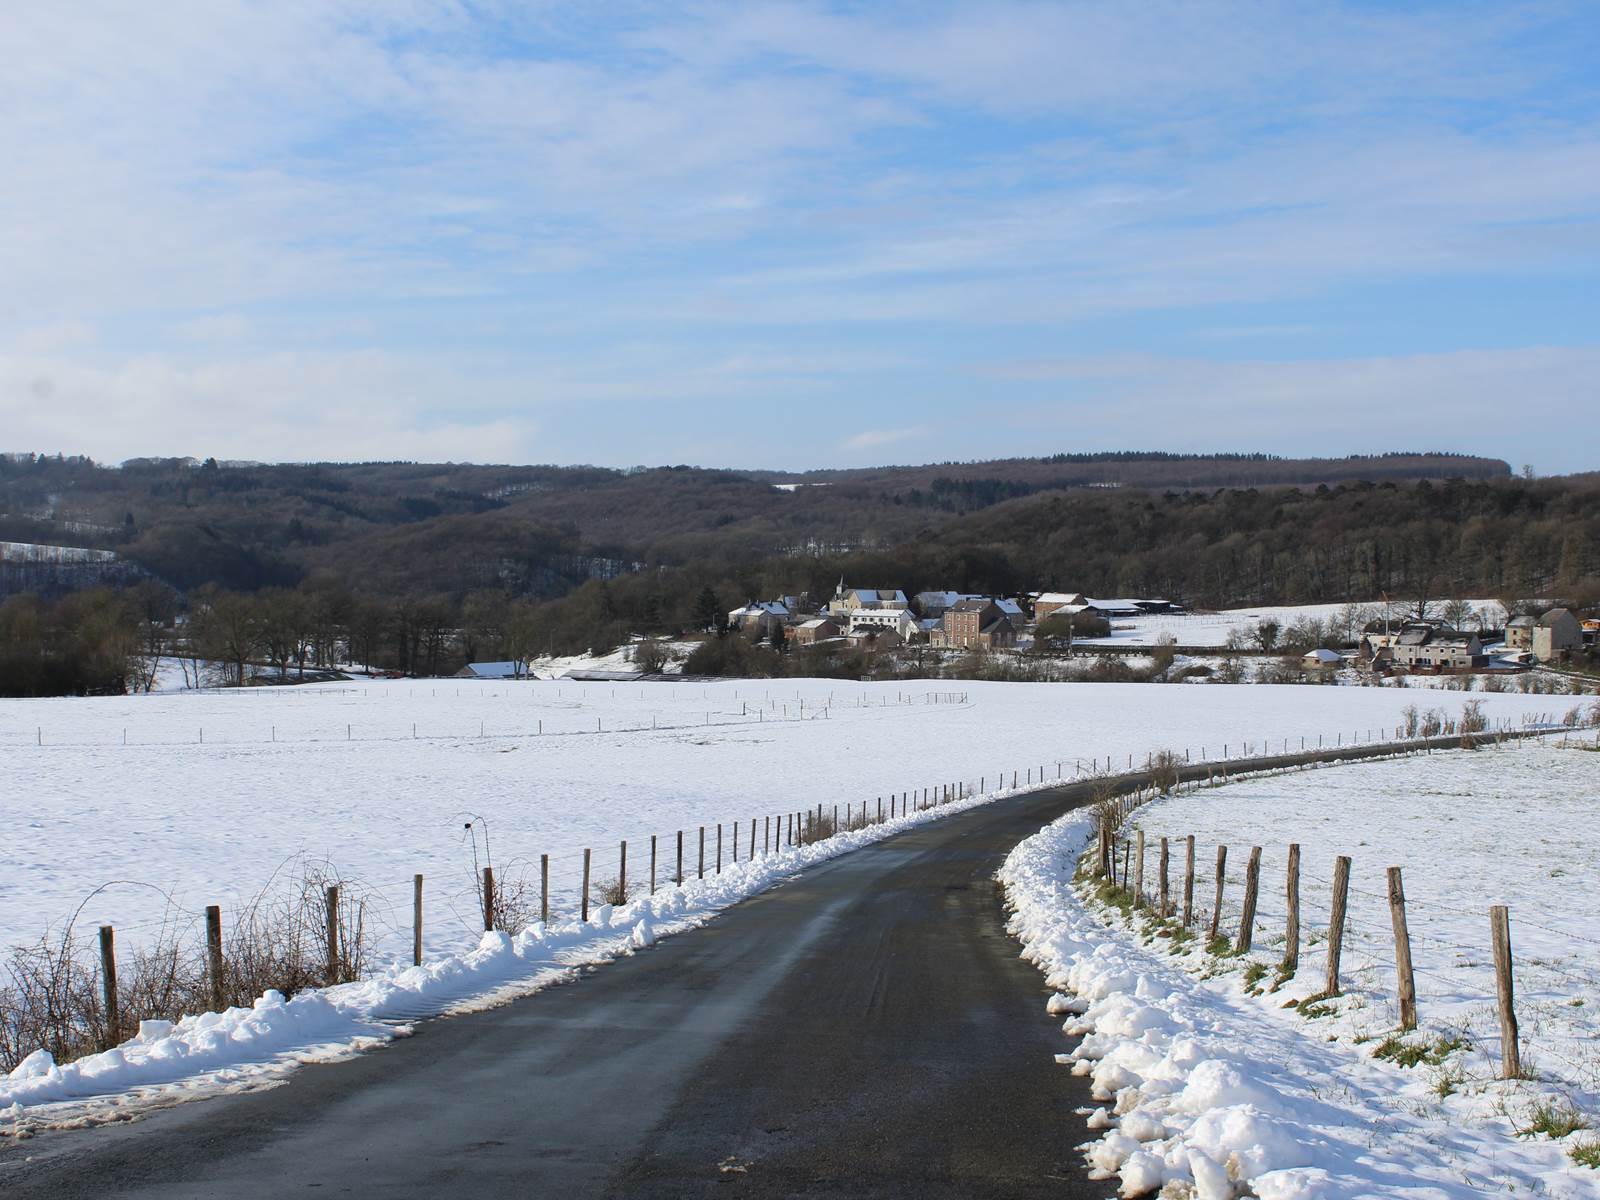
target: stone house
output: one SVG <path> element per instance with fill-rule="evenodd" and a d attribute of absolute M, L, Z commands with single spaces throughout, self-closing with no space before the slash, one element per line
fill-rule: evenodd
<path fill-rule="evenodd" d="M 839 637 L 842 629 L 833 618 L 819 617 L 801 623 L 788 631 L 788 638 L 795 645 L 809 645 Z"/>
<path fill-rule="evenodd" d="M 958 648 L 990 650 L 1008 648 L 1015 644 L 1015 629 L 1000 607 L 992 600 L 973 599 L 960 601 L 946 612 L 942 620 L 942 641 L 944 645 Z"/>
<path fill-rule="evenodd" d="M 1555 608 L 1539 617 L 1532 630 L 1531 649 L 1534 657 L 1542 662 L 1556 661 L 1583 647 L 1583 631 L 1581 622 L 1566 608 Z"/>

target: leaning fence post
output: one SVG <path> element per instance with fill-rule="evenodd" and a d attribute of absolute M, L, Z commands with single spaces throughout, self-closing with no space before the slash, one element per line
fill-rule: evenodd
<path fill-rule="evenodd" d="M 1169 839 L 1164 836 L 1160 839 L 1159 858 L 1159 917 L 1165 921 L 1171 910 L 1169 887 Z"/>
<path fill-rule="evenodd" d="M 423 896 L 424 876 L 420 873 L 414 875 L 413 914 L 413 965 L 421 965 L 423 956 Z"/>
<path fill-rule="evenodd" d="M 1502 1079 L 1522 1078 L 1518 1026 L 1514 1010 L 1513 977 L 1508 908 L 1502 904 L 1490 907 L 1490 918 L 1502 1045 Z"/>
<path fill-rule="evenodd" d="M 1191 924 L 1193 912 L 1193 898 L 1195 874 L 1195 835 L 1187 835 L 1186 840 L 1184 897 L 1183 905 L 1182 924 L 1186 928 Z"/>
<path fill-rule="evenodd" d="M 1137 847 L 1135 858 L 1134 876 L 1133 903 L 1136 908 L 1144 906 L 1144 893 L 1143 889 L 1145 858 L 1145 832 L 1142 828 L 1136 831 Z"/>
<path fill-rule="evenodd" d="M 1259 846 L 1253 846 L 1247 864 L 1244 900 L 1240 927 L 1236 942 L 1236 951 L 1241 953 L 1251 950 L 1253 943 L 1253 928 L 1258 899 L 1261 855 L 1263 849 Z"/>
<path fill-rule="evenodd" d="M 1327 966 L 1324 993 L 1327 997 L 1340 996 L 1339 973 L 1348 900 L 1351 859 L 1347 856 L 1337 856 L 1335 861 L 1331 915 L 1328 935 Z"/>
<path fill-rule="evenodd" d="M 1285 950 L 1281 968 L 1284 973 L 1293 974 L 1298 968 L 1300 937 L 1300 904 L 1299 887 L 1300 865 L 1300 846 L 1296 842 L 1288 846 L 1288 861 L 1286 873 L 1286 908 L 1287 912 Z"/>
<path fill-rule="evenodd" d="M 337 885 L 330 885 L 326 887 L 325 900 L 326 904 L 325 927 L 327 957 L 326 968 L 326 981 L 329 986 L 340 982 L 340 962 L 338 904 L 339 889 Z"/>
<path fill-rule="evenodd" d="M 1390 867 L 1387 872 L 1388 892 L 1395 941 L 1401 1030 L 1415 1029 L 1417 1025 L 1416 995 L 1410 943 L 1406 917 L 1401 867 Z"/>
<path fill-rule="evenodd" d="M 1217 849 L 1216 866 L 1215 896 L 1209 932 L 1210 939 L 1214 940 L 1219 936 L 1220 922 L 1224 889 L 1227 849 L 1226 845 L 1219 845 Z"/>
<path fill-rule="evenodd" d="M 208 973 L 210 977 L 211 1004 L 214 1011 L 222 1011 L 225 1006 L 225 992 L 223 974 L 222 932 L 220 906 L 210 905 L 205 910 L 208 959 Z"/>
<path fill-rule="evenodd" d="M 114 942 L 114 928 L 108 924 L 99 927 L 99 943 L 101 963 L 102 985 L 105 1013 L 105 1050 L 118 1044 L 120 1021 Z"/>
<path fill-rule="evenodd" d="M 483 881 L 483 916 L 485 932 L 493 931 L 495 922 L 495 901 L 493 867 L 486 866 L 482 869 Z"/>
<path fill-rule="evenodd" d="M 591 848 L 585 848 L 583 852 L 582 882 L 581 891 L 581 921 L 587 922 L 589 918 L 589 902 L 591 867 Z"/>

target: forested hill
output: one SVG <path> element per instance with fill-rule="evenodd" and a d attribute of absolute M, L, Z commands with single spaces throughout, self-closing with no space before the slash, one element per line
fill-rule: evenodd
<path fill-rule="evenodd" d="M 147 458 L 108 468 L 83 458 L 24 454 L 0 455 L 0 540 L 106 548 L 184 590 L 211 583 L 230 589 L 293 586 L 315 576 L 375 595 L 461 595 L 474 590 L 500 590 L 516 596 L 559 596 L 585 580 L 707 559 L 730 562 L 881 550 L 934 535 L 963 516 L 1043 493 L 1069 495 L 1145 489 L 1275 488 L 1363 481 L 1486 480 L 1510 476 L 1506 462 L 1433 452 L 1332 459 L 1287 459 L 1258 454 L 1192 456 L 1127 452 L 789 474 L 762 471 L 390 463 L 273 465 Z"/>

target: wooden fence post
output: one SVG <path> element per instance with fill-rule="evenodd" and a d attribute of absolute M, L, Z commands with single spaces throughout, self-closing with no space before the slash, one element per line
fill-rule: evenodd
<path fill-rule="evenodd" d="M 1132 845 L 1131 841 L 1125 840 L 1123 846 L 1122 887 L 1125 892 L 1129 890 L 1130 861 Z"/>
<path fill-rule="evenodd" d="M 657 868 L 657 835 L 651 835 L 650 848 L 649 894 L 654 895 L 656 890 Z"/>
<path fill-rule="evenodd" d="M 1387 873 L 1389 902 L 1395 939 L 1400 1015 L 1400 1027 L 1403 1031 L 1415 1029 L 1417 1025 L 1417 1012 L 1415 986 L 1410 943 L 1406 917 L 1401 867 L 1389 867 Z"/>
<path fill-rule="evenodd" d="M 723 845 L 723 825 L 719 822 L 716 828 L 716 840 L 715 873 L 720 875 L 722 867 Z"/>
<path fill-rule="evenodd" d="M 495 906 L 494 879 L 492 867 L 486 866 L 482 869 L 483 881 L 483 910 L 484 930 L 488 932 L 494 930 Z"/>
<path fill-rule="evenodd" d="M 1144 899 L 1145 832 L 1142 828 L 1136 831 L 1137 845 L 1134 870 L 1134 894 L 1133 901 L 1136 908 L 1143 907 Z"/>
<path fill-rule="evenodd" d="M 1345 923 L 1347 910 L 1351 861 L 1348 856 L 1337 856 L 1335 861 L 1332 902 L 1328 940 L 1326 976 L 1324 992 L 1326 997 L 1340 996 L 1339 974 Z"/>
<path fill-rule="evenodd" d="M 545 925 L 549 924 L 549 859 L 548 854 L 541 854 L 540 858 L 541 876 L 541 923 Z"/>
<path fill-rule="evenodd" d="M 1300 846 L 1296 843 L 1289 846 L 1286 876 L 1286 900 L 1287 914 L 1285 951 L 1281 969 L 1285 974 L 1293 974 L 1298 968 L 1300 941 L 1300 900 L 1299 887 L 1300 865 Z"/>
<path fill-rule="evenodd" d="M 1518 1026 L 1514 1010 L 1514 994 L 1508 908 L 1502 904 L 1490 907 L 1490 918 L 1502 1043 L 1502 1079 L 1522 1078 Z"/>
<path fill-rule="evenodd" d="M 1262 850 L 1261 846 L 1253 846 L 1247 864 L 1244 900 L 1240 927 L 1236 942 L 1236 952 L 1241 953 L 1251 950 L 1253 945 L 1253 928 L 1259 893 L 1260 865 Z"/>
<path fill-rule="evenodd" d="M 1226 845 L 1219 845 L 1217 849 L 1216 864 L 1215 896 L 1209 932 L 1210 939 L 1214 940 L 1219 936 L 1220 920 L 1224 890 L 1227 849 Z"/>
<path fill-rule="evenodd" d="M 421 965 L 423 956 L 423 897 L 424 875 L 414 874 L 413 893 L 413 965 Z"/>
<path fill-rule="evenodd" d="M 339 889 L 337 885 L 329 885 L 326 889 L 325 937 L 327 954 L 326 971 L 326 982 L 329 986 L 340 982 L 340 962 L 338 904 Z"/>
<path fill-rule="evenodd" d="M 584 848 L 583 855 L 581 899 L 581 921 L 587 922 L 589 918 L 590 881 L 591 873 L 591 848 Z"/>
<path fill-rule="evenodd" d="M 1186 929 L 1192 923 L 1193 911 L 1193 898 L 1195 874 L 1195 835 L 1187 835 L 1186 843 L 1185 878 L 1182 923 Z"/>
<path fill-rule="evenodd" d="M 225 1004 L 225 993 L 223 973 L 222 929 L 219 906 L 211 905 L 205 908 L 209 979 L 212 1011 L 223 1011 Z"/>
<path fill-rule="evenodd" d="M 119 1043 L 120 1017 L 114 942 L 114 928 L 108 924 L 99 927 L 99 944 L 101 964 L 102 990 L 105 1012 L 105 1041 L 103 1049 L 109 1049 Z"/>
<path fill-rule="evenodd" d="M 705 872 L 705 826 L 699 826 L 699 847 L 698 870 L 698 878 L 703 879 Z"/>
<path fill-rule="evenodd" d="M 1171 909 L 1169 887 L 1169 839 L 1164 836 L 1160 839 L 1159 856 L 1159 881 L 1158 916 L 1164 920 L 1170 913 Z"/>
<path fill-rule="evenodd" d="M 684 856 L 683 831 L 679 830 L 677 834 L 677 856 L 676 885 L 682 888 L 684 880 Z"/>
<path fill-rule="evenodd" d="M 627 897 L 627 842 L 625 838 L 620 842 L 619 859 L 619 872 L 618 889 L 619 903 L 626 903 Z"/>

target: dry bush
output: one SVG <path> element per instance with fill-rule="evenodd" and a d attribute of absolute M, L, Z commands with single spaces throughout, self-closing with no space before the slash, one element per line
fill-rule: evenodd
<path fill-rule="evenodd" d="M 596 886 L 596 897 L 601 904 L 620 906 L 627 904 L 630 894 L 636 889 L 625 884 L 622 880 L 616 878 L 600 881 Z"/>
<path fill-rule="evenodd" d="M 1162 750 L 1155 755 L 1152 761 L 1152 784 L 1161 794 L 1170 794 L 1180 784 L 1183 759 L 1179 753 L 1171 750 Z"/>
<path fill-rule="evenodd" d="M 809 845 L 824 841 L 833 836 L 836 831 L 835 823 L 831 814 L 824 812 L 819 819 L 814 810 L 805 815 L 797 835 L 797 840 L 800 845 Z"/>
<path fill-rule="evenodd" d="M 81 934 L 72 922 L 30 944 L 9 949 L 0 990 L 0 1071 L 9 1071 L 34 1050 L 47 1049 L 60 1064 L 132 1036 L 142 1020 L 173 1020 L 212 1009 L 214 990 L 200 921 L 191 915 L 170 910 L 147 943 L 117 947 L 118 1026 L 109 1029 L 103 999 L 98 949 L 94 938 Z M 340 944 L 334 982 L 358 979 L 367 966 L 366 922 L 369 900 L 355 887 L 342 883 L 327 864 L 295 859 L 299 876 L 282 887 L 283 867 L 223 932 L 222 1000 L 226 1006 L 248 1006 L 269 989 L 288 995 L 327 983 L 326 887 L 340 883 L 337 924 Z"/>

